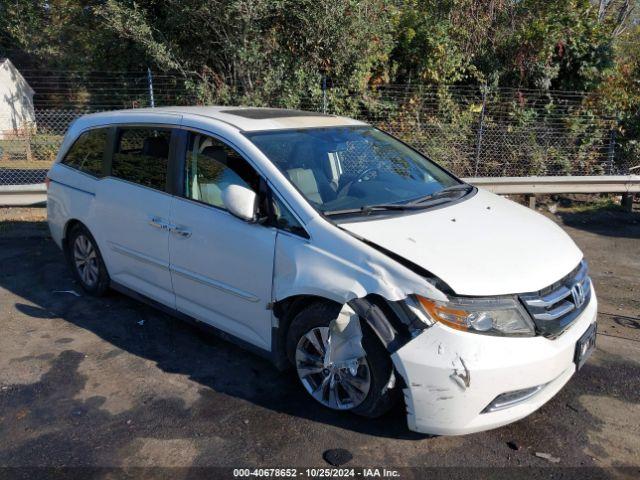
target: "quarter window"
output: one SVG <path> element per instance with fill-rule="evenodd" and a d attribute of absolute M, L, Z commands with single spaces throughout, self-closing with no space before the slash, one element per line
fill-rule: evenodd
<path fill-rule="evenodd" d="M 118 129 L 117 140 L 112 162 L 112 176 L 158 190 L 165 190 L 166 186 L 170 139 L 171 139 L 171 130 L 167 129 L 148 127 L 129 127 Z"/>
<path fill-rule="evenodd" d="M 258 192 L 259 177 L 255 170 L 233 149 L 227 145 L 211 137 L 191 132 L 189 139 L 185 165 L 185 180 L 184 191 L 186 197 L 195 200 L 224 209 L 221 193 L 230 185 L 240 185 Z"/>
<path fill-rule="evenodd" d="M 276 228 L 296 234 L 305 237 L 309 237 L 306 231 L 283 202 L 274 195 L 273 197 L 274 217 L 276 225 Z"/>
<path fill-rule="evenodd" d="M 101 128 L 87 131 L 81 134 L 62 161 L 63 164 L 99 178 L 103 176 L 103 158 L 107 140 L 107 129 Z"/>

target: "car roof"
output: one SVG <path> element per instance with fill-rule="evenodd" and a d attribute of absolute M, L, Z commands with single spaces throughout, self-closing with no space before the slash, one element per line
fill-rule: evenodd
<path fill-rule="evenodd" d="M 316 112 L 287 109 L 248 107 L 211 106 L 171 106 L 167 107 L 132 109 L 103 112 L 91 114 L 83 117 L 95 124 L 104 121 L 111 123 L 118 123 L 118 117 L 127 116 L 129 122 L 131 117 L 137 115 L 144 116 L 145 122 L 154 120 L 152 115 L 156 114 L 165 118 L 167 114 L 174 115 L 205 117 L 224 122 L 237 128 L 242 131 L 278 130 L 285 129 L 336 126 L 359 126 L 366 125 L 366 123 L 346 117 L 324 114 Z"/>

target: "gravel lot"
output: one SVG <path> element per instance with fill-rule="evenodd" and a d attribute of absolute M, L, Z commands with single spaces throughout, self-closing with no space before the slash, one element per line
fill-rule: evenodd
<path fill-rule="evenodd" d="M 634 478 L 640 477 L 640 214 L 563 212 L 554 217 L 579 244 L 589 260 L 600 303 L 598 348 L 587 364 L 552 401 L 526 419 L 498 430 L 461 437 L 425 437 L 408 431 L 401 406 L 381 419 L 369 420 L 324 410 L 307 397 L 291 372 L 278 372 L 265 360 L 115 292 L 100 300 L 84 296 L 71 279 L 60 251 L 47 236 L 43 209 L 0 210 L 0 289 L 0 467 L 280 467 L 329 466 L 322 457 L 326 449 L 345 448 L 354 456 L 348 467 L 539 467 L 535 472 L 548 479 L 550 467 L 581 467 L 563 470 L 565 475 Z M 143 470 L 134 476 L 192 477 L 193 470 Z M 402 469 L 403 477 L 419 477 L 424 471 Z M 538 457 L 535 453 L 548 453 L 560 462 Z M 24 470 L 3 470 L 9 476 Z M 107 477 L 114 471 L 95 471 Z"/>

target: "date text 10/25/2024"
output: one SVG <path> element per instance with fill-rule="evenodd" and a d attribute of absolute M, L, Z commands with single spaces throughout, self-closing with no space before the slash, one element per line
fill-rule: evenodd
<path fill-rule="evenodd" d="M 304 477 L 309 478 L 398 478 L 401 476 L 398 470 L 382 468 L 306 468 L 302 469 L 292 468 L 258 468 L 254 469 L 233 469 L 233 478 L 261 477 L 290 478 Z"/>

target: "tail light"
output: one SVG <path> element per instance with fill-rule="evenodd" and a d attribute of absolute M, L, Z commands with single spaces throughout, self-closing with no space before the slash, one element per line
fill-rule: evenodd
<path fill-rule="evenodd" d="M 46 188 L 48 191 L 50 184 L 50 179 L 47 175 L 45 178 L 44 184 L 45 183 Z"/>

